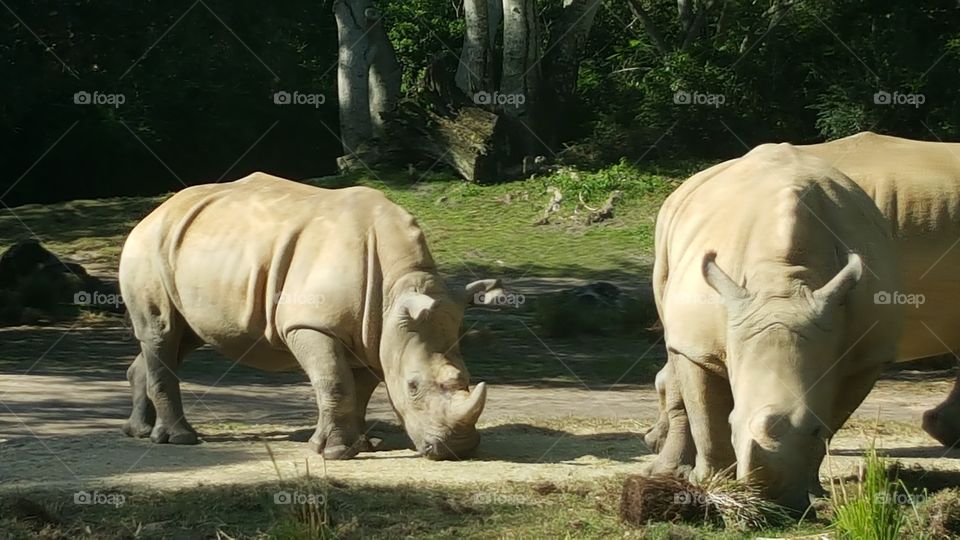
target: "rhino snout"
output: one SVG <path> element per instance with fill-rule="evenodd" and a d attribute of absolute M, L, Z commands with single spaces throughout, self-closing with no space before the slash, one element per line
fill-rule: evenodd
<path fill-rule="evenodd" d="M 479 445 L 480 437 L 476 429 L 471 429 L 467 432 L 463 433 L 456 433 L 444 439 L 425 439 L 418 451 L 419 455 L 434 460 L 462 459 L 467 458 L 472 456 Z"/>

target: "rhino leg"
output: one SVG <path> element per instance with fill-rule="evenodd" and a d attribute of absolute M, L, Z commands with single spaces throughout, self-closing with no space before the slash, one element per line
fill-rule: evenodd
<path fill-rule="evenodd" d="M 682 398 L 673 364 L 678 361 L 687 361 L 668 354 L 668 363 L 658 376 L 658 393 L 662 392 L 660 418 L 657 425 L 665 427 L 665 432 L 659 442 L 657 458 L 645 468 L 644 474 L 653 475 L 661 474 L 684 475 L 693 467 L 696 452 L 689 422 Z M 661 378 L 661 373 L 666 376 Z"/>
<path fill-rule="evenodd" d="M 124 424 L 122 428 L 123 432 L 130 437 L 143 438 L 151 435 L 156 419 L 156 411 L 153 404 L 147 397 L 147 383 L 146 362 L 142 354 L 138 355 L 127 371 L 127 378 L 131 387 L 133 405 L 130 417 Z"/>
<path fill-rule="evenodd" d="M 309 378 L 315 391 L 319 415 L 316 431 L 308 442 L 312 450 L 323 455 L 325 459 L 349 459 L 356 455 L 362 447 L 361 427 L 358 423 L 356 386 L 353 373 L 346 358 L 347 353 L 339 341 L 318 331 L 307 329 L 298 329 L 291 332 L 287 339 L 288 346 Z"/>
<path fill-rule="evenodd" d="M 658 418 L 654 425 L 644 434 L 644 444 L 654 453 L 659 453 L 664 445 L 669 429 L 669 418 L 668 411 L 672 406 L 677 404 L 667 404 L 667 385 L 673 383 L 672 378 L 672 369 L 668 363 L 664 368 L 660 370 L 656 376 L 655 387 L 658 395 L 659 409 Z"/>
<path fill-rule="evenodd" d="M 715 474 L 727 472 L 736 462 L 736 456 L 733 448 L 729 418 L 734 405 L 729 381 L 724 378 L 685 358 L 679 357 L 672 361 L 676 376 L 675 386 L 679 386 L 680 394 L 685 411 L 696 452 L 695 463 L 691 479 L 695 481 L 701 481 Z M 674 416 L 669 421 L 674 422 Z"/>
<path fill-rule="evenodd" d="M 355 412 L 357 417 L 357 425 L 364 430 L 361 443 L 361 451 L 374 451 L 382 440 L 375 438 L 371 438 L 367 436 L 366 419 L 366 412 L 369 402 L 373 393 L 382 381 L 382 376 L 377 374 L 368 367 L 352 369 L 356 392 L 357 407 Z"/>
<path fill-rule="evenodd" d="M 960 376 L 958 376 L 953 389 L 944 402 L 923 414 L 922 426 L 925 431 L 943 445 L 949 447 L 960 447 Z"/>
<path fill-rule="evenodd" d="M 156 409 L 156 421 L 150 436 L 152 442 L 162 444 L 195 444 L 199 442 L 197 434 L 185 418 L 178 379 L 176 372 L 185 353 L 183 351 L 184 333 L 182 326 L 158 339 L 141 341 L 141 348 L 146 368 L 146 376 L 147 396 Z"/>
<path fill-rule="evenodd" d="M 867 369 L 842 379 L 839 387 L 845 390 L 839 393 L 830 422 L 830 429 L 829 438 L 838 431 L 860 405 L 872 389 L 882 371 L 882 367 Z M 810 472 L 811 477 L 809 489 L 812 494 L 819 497 L 827 495 L 821 483 L 819 473 L 830 440 L 825 440 L 823 444 L 815 449 L 818 454 L 812 462 L 814 466 Z"/>

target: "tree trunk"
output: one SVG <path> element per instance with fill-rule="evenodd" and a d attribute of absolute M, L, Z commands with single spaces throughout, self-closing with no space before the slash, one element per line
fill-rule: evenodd
<path fill-rule="evenodd" d="M 561 103 L 570 100 L 576 89 L 580 62 L 597 11 L 601 0 L 565 0 L 562 18 L 552 33 L 550 46 L 548 50 L 546 62 L 549 85 Z"/>
<path fill-rule="evenodd" d="M 381 14 L 377 13 L 367 37 L 372 42 L 371 51 L 372 61 L 370 67 L 370 102 L 369 109 L 374 136 L 384 136 L 384 121 L 381 115 L 395 108 L 400 97 L 402 78 L 402 68 L 396 56 L 396 52 L 383 26 Z"/>
<path fill-rule="evenodd" d="M 456 85 L 467 95 L 472 98 L 479 92 L 489 92 L 492 88 L 490 81 L 490 54 L 491 56 L 488 0 L 465 0 L 464 5 L 465 27 L 465 35 L 456 76 Z M 490 0 L 495 3 L 500 0 Z"/>
<path fill-rule="evenodd" d="M 545 151 L 547 146 L 538 133 L 542 132 L 539 113 L 541 104 L 539 104 L 542 72 L 540 48 L 539 27 L 534 0 L 503 0 L 503 39 L 502 72 L 499 91 L 492 103 L 497 109 L 501 107 L 508 120 L 508 131 L 513 144 L 512 151 L 516 160 L 528 155 L 538 155 Z"/>
<path fill-rule="evenodd" d="M 336 0 L 333 7 L 338 29 L 338 99 L 340 118 L 341 142 L 346 153 L 352 153 L 364 142 L 383 131 L 382 113 L 391 110 L 395 105 L 400 95 L 401 70 L 394 50 L 382 25 L 380 13 L 373 5 L 372 0 Z"/>
<path fill-rule="evenodd" d="M 363 12 L 372 5 L 370 0 L 335 0 L 333 7 L 338 29 L 338 98 L 340 118 L 341 142 L 345 152 L 350 153 L 362 142 L 372 137 L 373 132 L 370 112 L 369 57 L 370 42 L 366 38 L 366 19 Z"/>

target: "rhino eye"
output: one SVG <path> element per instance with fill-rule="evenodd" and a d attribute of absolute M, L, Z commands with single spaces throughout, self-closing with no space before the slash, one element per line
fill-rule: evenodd
<path fill-rule="evenodd" d="M 416 395 L 419 391 L 420 387 L 420 382 L 416 379 L 410 379 L 407 384 L 408 388 L 408 392 L 412 395 Z"/>

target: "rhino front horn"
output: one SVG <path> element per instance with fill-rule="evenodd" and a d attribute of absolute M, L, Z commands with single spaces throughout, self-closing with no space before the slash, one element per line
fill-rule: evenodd
<path fill-rule="evenodd" d="M 486 399 L 486 386 L 483 381 L 474 387 L 465 400 L 456 405 L 454 412 L 454 418 L 456 418 L 458 423 L 465 425 L 474 425 L 478 420 L 484 408 Z"/>

